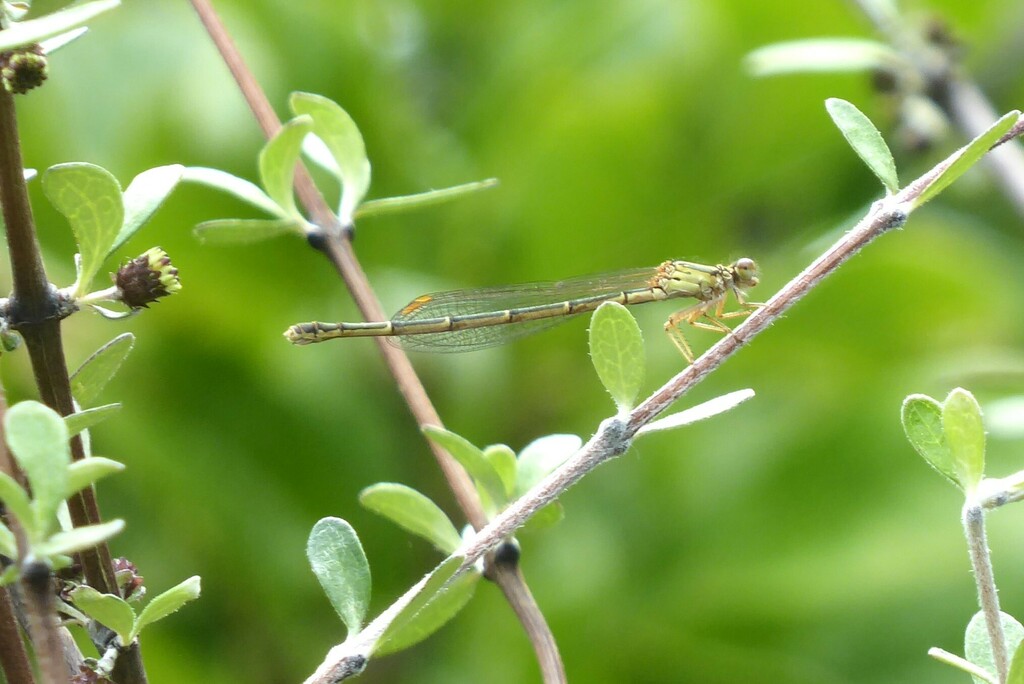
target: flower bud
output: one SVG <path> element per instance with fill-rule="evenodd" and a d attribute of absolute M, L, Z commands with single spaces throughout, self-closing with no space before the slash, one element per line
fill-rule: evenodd
<path fill-rule="evenodd" d="M 175 293 L 181 289 L 177 269 L 171 265 L 170 257 L 160 248 L 155 246 L 134 259 L 125 262 L 114 277 L 114 281 L 120 293 L 122 301 L 132 309 L 145 308 L 151 303 L 162 297 Z"/>

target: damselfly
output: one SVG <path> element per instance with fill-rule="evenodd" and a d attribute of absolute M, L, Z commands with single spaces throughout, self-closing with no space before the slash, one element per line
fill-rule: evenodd
<path fill-rule="evenodd" d="M 758 268 L 752 259 L 742 258 L 729 265 L 710 266 L 686 261 L 666 261 L 657 267 L 575 278 L 554 282 L 531 283 L 512 286 L 452 291 L 422 295 L 405 306 L 389 321 L 357 323 L 330 323 L 312 322 L 293 325 L 284 334 L 293 343 L 303 345 L 335 338 L 381 336 L 397 339 L 400 346 L 409 349 L 438 352 L 462 352 L 493 346 L 548 328 L 576 315 L 593 311 L 605 301 L 631 305 L 676 298 L 693 298 L 696 303 L 673 314 L 665 324 L 665 330 L 688 361 L 693 362 L 694 355 L 681 329 L 683 323 L 728 334 L 732 331 L 723 320 L 746 315 L 761 305 L 747 302 L 745 290 L 758 284 Z M 730 291 L 742 310 L 726 312 L 725 306 Z"/>

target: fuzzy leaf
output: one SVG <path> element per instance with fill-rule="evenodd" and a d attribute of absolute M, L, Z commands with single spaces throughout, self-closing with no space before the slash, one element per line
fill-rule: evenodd
<path fill-rule="evenodd" d="M 360 631 L 367 612 L 371 589 L 371 579 L 369 565 L 355 530 L 345 520 L 329 516 L 318 521 L 311 530 L 307 544 L 307 558 L 328 599 L 346 626 L 350 638 Z"/>
<path fill-rule="evenodd" d="M 953 466 L 959 481 L 968 493 L 973 492 L 983 476 L 985 456 L 985 436 L 980 407 L 972 394 L 960 388 L 955 388 L 947 397 L 943 405 L 942 417 L 943 427 Z"/>
<path fill-rule="evenodd" d="M 69 437 L 73 437 L 83 431 L 92 427 L 115 414 L 123 407 L 120 403 L 114 403 L 80 411 L 64 417 L 65 424 L 67 425 L 69 433 Z"/>
<path fill-rule="evenodd" d="M 8 513 L 13 514 L 32 537 L 31 526 L 35 524 L 28 493 L 12 477 L 0 471 L 0 500 L 4 505 Z"/>
<path fill-rule="evenodd" d="M 116 633 L 124 646 L 130 645 L 131 641 L 130 636 L 135 617 L 132 607 L 123 599 L 118 596 L 110 594 L 102 594 L 91 587 L 82 585 L 73 590 L 70 595 L 74 606 L 83 613 Z"/>
<path fill-rule="evenodd" d="M 68 467 L 69 482 L 68 491 L 68 496 L 90 485 L 107 476 L 123 471 L 126 467 L 121 463 L 107 458 L 94 456 L 73 462 Z"/>
<path fill-rule="evenodd" d="M 0 33 L 0 51 L 5 51 L 45 40 L 85 24 L 97 16 L 120 5 L 120 0 L 93 0 L 34 19 L 17 23 Z"/>
<path fill-rule="evenodd" d="M 503 444 L 487 446 L 483 451 L 485 457 L 498 474 L 504 486 L 505 496 L 509 499 L 514 495 L 517 476 L 517 460 L 515 452 L 509 447 Z"/>
<path fill-rule="evenodd" d="M 202 185 L 225 192 L 250 205 L 278 218 L 288 219 L 289 217 L 260 187 L 249 181 L 217 169 L 202 167 L 186 167 L 182 177 L 183 181 Z"/>
<path fill-rule="evenodd" d="M 454 552 L 460 545 L 462 540 L 457 530 L 445 513 L 430 499 L 413 488 L 398 483 L 379 483 L 363 489 L 359 496 L 359 501 L 364 507 L 390 520 L 409 532 L 425 539 L 447 556 Z"/>
<path fill-rule="evenodd" d="M 752 389 L 744 389 L 714 398 L 698 405 L 663 418 L 649 423 L 637 431 L 638 435 L 662 430 L 673 429 L 691 424 L 714 416 L 732 409 L 739 404 L 753 397 L 755 393 Z"/>
<path fill-rule="evenodd" d="M 940 174 L 933 179 L 930 183 L 912 203 L 913 208 L 917 208 L 936 196 L 979 161 L 989 150 L 1016 122 L 1019 118 L 1021 113 L 1015 110 L 1005 115 L 996 122 L 987 130 L 955 153 L 953 160 Z"/>
<path fill-rule="evenodd" d="M 805 72 L 853 72 L 895 68 L 906 62 L 892 47 L 878 41 L 846 38 L 822 38 L 791 41 L 764 46 L 749 53 L 744 60 L 746 69 L 756 77 Z"/>
<path fill-rule="evenodd" d="M 71 377 L 71 386 L 73 395 L 80 405 L 84 406 L 91 403 L 118 371 L 127 356 L 132 350 L 135 337 L 130 333 L 124 333 L 114 338 L 96 351 L 79 367 Z"/>
<path fill-rule="evenodd" d="M 0 554 L 8 558 L 17 560 L 18 556 L 16 540 L 13 534 L 7 526 L 0 519 Z"/>
<path fill-rule="evenodd" d="M 85 294 L 102 265 L 124 221 L 124 209 L 120 185 L 110 173 L 101 167 L 84 163 L 67 163 L 48 168 L 42 178 L 43 188 L 49 200 L 67 219 L 73 231 L 81 258 L 81 266 L 74 290 L 76 297 Z"/>
<path fill-rule="evenodd" d="M 408 211 L 444 203 L 457 199 L 466 195 L 498 186 L 498 181 L 495 177 L 481 181 L 467 183 L 438 190 L 432 190 L 416 194 L 371 200 L 361 204 L 354 214 L 357 219 Z"/>
<path fill-rule="evenodd" d="M 965 656 L 968 661 L 994 674 L 996 670 L 986 622 L 983 613 L 979 611 L 971 619 L 965 632 Z M 1015 654 L 1024 639 L 1024 626 L 1010 615 L 1002 612 L 1000 614 L 1008 654 Z M 982 680 L 973 676 L 974 684 L 987 684 Z"/>
<path fill-rule="evenodd" d="M 262 184 L 270 198 L 280 207 L 285 216 L 302 219 L 295 202 L 293 183 L 295 168 L 298 161 L 303 139 L 312 131 L 313 122 L 309 116 L 299 116 L 283 125 L 274 137 L 265 144 L 259 155 L 259 167 Z"/>
<path fill-rule="evenodd" d="M 1016 652 L 1012 652 L 1011 662 L 1007 680 L 1007 684 L 1024 684 L 1024 641 L 1016 647 Z"/>
<path fill-rule="evenodd" d="M 467 571 L 442 589 L 435 592 L 418 610 L 407 616 L 404 612 L 392 624 L 374 648 L 374 655 L 383 655 L 400 651 L 419 643 L 441 628 L 464 608 L 472 597 L 479 582 L 480 574 L 474 571 Z M 430 590 L 426 588 L 421 596 Z"/>
<path fill-rule="evenodd" d="M 430 439 L 444 448 L 455 458 L 498 509 L 503 508 L 507 501 L 503 482 L 497 471 L 481 450 L 467 440 L 453 432 L 434 426 L 425 426 L 421 429 Z"/>
<path fill-rule="evenodd" d="M 145 627 L 162 619 L 174 613 L 188 603 L 199 598 L 201 591 L 201 581 L 199 576 L 193 576 L 150 600 L 138 616 L 131 631 L 130 638 L 135 639 Z"/>
<path fill-rule="evenodd" d="M 409 625 L 417 621 L 419 614 L 424 611 L 456 573 L 461 566 L 463 558 L 459 556 L 451 556 L 434 569 L 425 579 L 419 591 L 411 601 L 403 608 L 399 612 L 385 630 L 372 649 L 374 653 L 385 652 L 396 652 L 390 643 L 402 635 Z"/>
<path fill-rule="evenodd" d="M 5 415 L 4 424 L 7 442 L 15 458 L 27 477 L 33 496 L 34 520 L 32 524 L 38 535 L 45 535 L 54 523 L 57 508 L 67 495 L 68 479 L 67 467 L 71 461 L 68 432 L 63 420 L 56 412 L 42 404 L 34 401 L 22 401 L 10 408 Z"/>
<path fill-rule="evenodd" d="M 34 553 L 45 556 L 55 556 L 61 554 L 70 554 L 94 547 L 108 540 L 123 531 L 125 523 L 120 518 L 107 522 L 79 527 L 66 531 L 56 533 L 34 547 Z"/>
<path fill-rule="evenodd" d="M 582 439 L 576 435 L 566 434 L 554 434 L 536 439 L 525 447 L 519 454 L 517 470 L 516 498 L 520 497 L 560 466 L 582 446 Z"/>
<path fill-rule="evenodd" d="M 124 221 L 111 246 L 108 251 L 109 256 L 129 240 L 155 213 L 181 181 L 184 171 L 184 166 L 175 164 L 153 168 L 138 174 L 126 188 L 123 195 Z"/>
<path fill-rule="evenodd" d="M 362 136 L 355 122 L 339 105 L 328 99 L 315 94 L 296 92 L 290 98 L 291 109 L 297 115 L 309 115 L 313 120 L 313 133 L 323 141 L 334 158 L 341 173 L 342 193 L 338 217 L 344 225 L 351 225 L 357 208 L 365 196 L 370 184 L 370 166 Z"/>
<path fill-rule="evenodd" d="M 202 243 L 214 245 L 234 245 L 255 243 L 287 234 L 302 234 L 306 223 L 289 217 L 288 219 L 221 219 L 202 222 L 193 229 L 194 234 Z"/>
<path fill-rule="evenodd" d="M 644 377 L 644 347 L 641 332 L 634 318 L 623 305 L 612 302 L 605 302 L 593 314 L 589 333 L 590 349 L 593 365 L 603 385 L 611 395 L 621 415 L 628 413 L 633 407 Z"/>
<path fill-rule="evenodd" d="M 851 147 L 883 184 L 889 193 L 895 193 L 899 188 L 899 184 L 894 160 L 892 154 L 880 133 L 870 120 L 851 103 L 837 98 L 830 98 L 825 102 L 827 111 Z"/>
<path fill-rule="evenodd" d="M 916 394 L 906 397 L 902 407 L 902 421 L 905 433 L 912 446 L 929 465 L 960 489 L 964 489 L 954 464 L 942 423 L 942 404 L 927 395 Z"/>

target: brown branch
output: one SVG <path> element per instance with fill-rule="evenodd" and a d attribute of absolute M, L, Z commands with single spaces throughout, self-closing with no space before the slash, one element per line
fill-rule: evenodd
<path fill-rule="evenodd" d="M 294 183 L 297 196 L 320 232 L 308 234 L 310 244 L 324 253 L 344 282 L 365 320 L 385 320 L 386 316 L 352 248 L 350 227 L 340 225 L 306 170 L 301 163 L 297 166 Z M 532 597 L 521 573 L 497 566 L 489 575 L 500 587 L 519 617 L 539 659 L 543 680 L 552 684 L 567 681 L 553 635 Z M 191 0 L 192 4 L 231 72 L 265 135 L 269 138 L 279 130 L 281 124 L 269 102 L 208 0 Z M 399 391 L 418 425 L 443 425 L 408 357 L 400 350 L 387 344 L 383 339 L 377 339 L 378 348 Z M 475 529 L 484 528 L 487 520 L 474 486 L 465 471 L 451 456 L 432 441 L 426 440 L 461 509 Z"/>

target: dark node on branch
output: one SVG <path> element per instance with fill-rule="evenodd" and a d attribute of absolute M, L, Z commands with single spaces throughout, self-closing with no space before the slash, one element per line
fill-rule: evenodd
<path fill-rule="evenodd" d="M 13 295 L 8 299 L 6 309 L 7 327 L 19 331 L 27 327 L 40 324 L 50 320 L 63 318 L 69 315 L 73 311 L 73 307 L 69 310 L 64 299 L 55 286 L 50 284 L 44 301 L 40 304 L 38 309 L 31 311 L 21 304 L 20 300 Z"/>
<path fill-rule="evenodd" d="M 514 541 L 505 541 L 496 548 L 493 555 L 494 564 L 512 568 L 517 568 L 521 554 L 520 546 Z"/>
<path fill-rule="evenodd" d="M 50 582 L 51 574 L 50 567 L 46 564 L 40 561 L 35 561 L 24 564 L 21 575 L 23 583 L 34 592 L 39 595 L 50 592 Z"/>
<path fill-rule="evenodd" d="M 309 245 L 314 249 L 321 252 L 325 252 L 327 245 L 327 236 L 322 229 L 317 228 L 306 233 L 306 238 Z"/>

